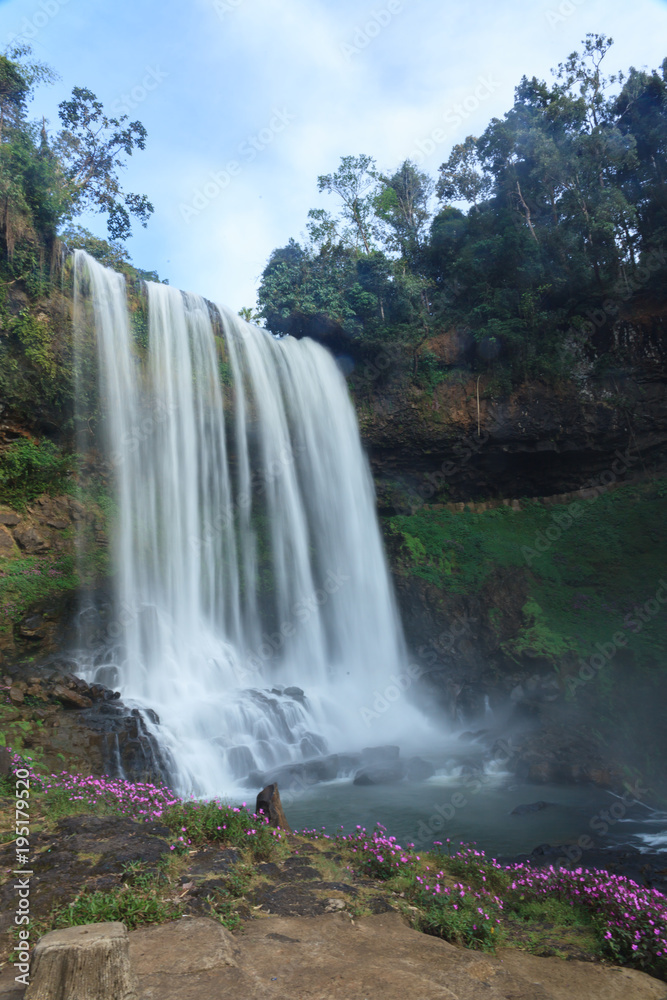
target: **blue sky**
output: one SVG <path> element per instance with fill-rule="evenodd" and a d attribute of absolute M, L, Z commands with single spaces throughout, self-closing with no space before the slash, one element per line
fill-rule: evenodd
<path fill-rule="evenodd" d="M 434 0 L 379 0 L 375 3 L 344 0 L 126 0 L 3 0 L 0 4 L 0 37 L 6 46 L 16 34 L 31 40 L 34 56 L 54 66 L 62 80 L 39 93 L 31 108 L 57 126 L 57 105 L 76 85 L 91 88 L 110 111 L 126 112 L 146 125 L 149 135 L 146 151 L 134 156 L 124 176 L 125 189 L 147 194 L 156 208 L 147 230 L 138 229 L 128 245 L 136 264 L 168 278 L 173 283 L 234 307 L 254 304 L 257 281 L 272 249 L 304 231 L 308 208 L 335 204 L 317 192 L 316 175 L 335 169 L 342 154 L 369 153 L 382 169 L 391 169 L 407 157 L 417 158 L 433 176 L 453 145 L 511 107 L 514 87 L 523 73 L 548 78 L 550 69 L 577 47 L 587 32 L 604 32 L 616 40 L 607 62 L 610 70 L 658 66 L 667 54 L 667 3 L 656 0 L 519 0 L 452 4 Z M 95 217 L 89 227 L 104 236 L 104 220 Z"/>

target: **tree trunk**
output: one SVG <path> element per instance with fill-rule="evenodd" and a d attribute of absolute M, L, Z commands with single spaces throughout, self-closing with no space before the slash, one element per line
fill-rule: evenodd
<path fill-rule="evenodd" d="M 77 926 L 50 932 L 40 939 L 36 945 L 31 966 L 31 981 L 25 994 L 25 1000 L 113 1000 L 136 1000 L 136 983 L 130 967 L 128 933 L 124 925 L 118 921 Z"/>

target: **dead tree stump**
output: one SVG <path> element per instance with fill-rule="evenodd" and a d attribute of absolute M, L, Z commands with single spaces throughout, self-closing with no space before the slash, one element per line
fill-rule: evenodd
<path fill-rule="evenodd" d="M 120 921 L 77 926 L 49 932 L 39 940 L 35 948 L 31 965 L 31 982 L 25 994 L 25 1000 L 117 1000 L 136 1000 L 136 983 L 130 967 L 128 931 Z"/>
<path fill-rule="evenodd" d="M 258 794 L 256 802 L 256 814 L 262 813 L 268 817 L 270 827 L 279 828 L 283 831 L 290 834 L 293 832 L 286 818 L 282 805 L 278 789 L 278 785 L 275 783 L 267 786 Z"/>

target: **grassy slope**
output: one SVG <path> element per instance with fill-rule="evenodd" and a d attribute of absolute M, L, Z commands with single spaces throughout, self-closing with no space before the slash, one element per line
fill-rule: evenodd
<path fill-rule="evenodd" d="M 597 642 L 605 643 L 617 630 L 624 630 L 637 665 L 650 667 L 665 657 L 665 606 L 645 624 L 638 620 L 634 611 L 654 597 L 666 575 L 667 535 L 664 520 L 667 478 L 630 486 L 575 504 L 577 517 L 572 517 L 572 505 L 547 507 L 539 503 L 528 504 L 522 512 L 504 508 L 475 513 L 426 508 L 410 516 L 396 516 L 390 520 L 390 530 L 400 543 L 399 573 L 417 576 L 452 594 L 477 593 L 498 568 L 511 569 L 525 578 L 528 599 L 524 608 L 525 625 L 509 648 L 557 658 L 569 652 L 584 657 L 592 655 Z M 498 612 L 489 607 L 491 621 Z"/>
<path fill-rule="evenodd" d="M 556 670 L 566 701 L 575 701 L 603 743 L 616 748 L 652 781 L 663 784 L 662 765 L 667 745 L 659 710 L 667 693 L 667 603 L 656 602 L 656 593 L 667 598 L 667 586 L 661 591 L 661 581 L 667 581 L 667 531 L 665 527 L 666 478 L 624 487 L 578 504 L 575 519 L 571 506 L 552 506 L 529 502 L 521 512 L 505 508 L 476 513 L 429 509 L 390 519 L 388 530 L 400 576 L 424 580 L 439 590 L 446 616 L 447 601 L 486 593 L 486 629 L 497 636 L 497 648 L 508 663 L 532 672 L 537 668 Z M 517 593 L 523 594 L 522 625 L 509 627 L 492 595 L 501 603 L 508 571 L 518 583 Z M 600 658 L 600 646 L 612 655 Z"/>

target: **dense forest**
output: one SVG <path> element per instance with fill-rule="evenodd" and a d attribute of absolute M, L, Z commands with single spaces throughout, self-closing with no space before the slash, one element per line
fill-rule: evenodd
<path fill-rule="evenodd" d="M 552 82 L 523 77 L 516 88 L 514 105 L 502 119 L 494 118 L 480 137 L 470 136 L 454 147 L 434 179 L 409 160 L 384 173 L 369 155 L 344 156 L 335 172 L 317 178 L 318 189 L 336 199 L 335 210 L 311 209 L 303 237 L 273 251 L 261 278 L 257 310 L 241 311 L 278 335 L 313 336 L 350 360 L 358 388 L 363 386 L 364 363 L 383 356 L 385 370 L 401 370 L 426 388 L 448 377 L 447 365 L 430 350 L 428 342 L 442 332 L 455 330 L 467 368 L 487 375 L 487 388 L 501 394 L 524 380 L 569 378 L 583 359 L 601 370 L 613 363 L 608 334 L 616 318 L 660 304 L 667 272 L 667 60 L 655 71 L 635 70 L 604 75 L 612 39 L 588 34 L 581 53 L 573 53 L 555 70 Z M 50 68 L 33 60 L 25 45 L 0 56 L 0 274 L 3 302 L 10 287 L 19 284 L 32 298 L 48 293 L 69 247 L 82 246 L 103 263 L 121 269 L 133 278 L 158 276 L 132 268 L 124 242 L 131 234 L 132 220 L 145 226 L 154 208 L 146 196 L 123 191 L 120 174 L 130 155 L 145 148 L 146 131 L 141 122 L 108 115 L 92 91 L 78 86 L 59 106 L 59 131 L 29 117 L 29 103 L 36 87 L 58 79 Z M 28 360 L 48 366 L 48 348 L 19 318 L 13 320 L 14 334 L 28 342 Z M 106 216 L 108 239 L 100 239 L 76 224 L 77 217 L 92 211 Z M 7 358 L 0 359 L 4 395 L 13 396 Z"/>
<path fill-rule="evenodd" d="M 498 392 L 526 379 L 568 377 L 582 357 L 596 361 L 598 338 L 621 314 L 665 295 L 667 219 L 667 60 L 654 72 L 634 69 L 606 77 L 603 64 L 613 40 L 601 35 L 587 35 L 582 53 L 572 53 L 555 71 L 552 83 L 523 77 L 516 89 L 514 105 L 502 119 L 494 118 L 480 137 L 470 136 L 454 147 L 435 181 L 409 159 L 385 174 L 369 155 L 344 156 L 335 172 L 318 178 L 318 189 L 335 197 L 338 211 L 310 210 L 306 237 L 273 251 L 259 288 L 259 314 L 273 332 L 317 338 L 357 362 L 371 359 L 391 346 L 406 346 L 388 355 L 428 386 L 447 377 L 445 369 L 424 343 L 440 332 L 455 329 L 465 342 L 466 363 L 476 371 L 491 374 Z"/>

